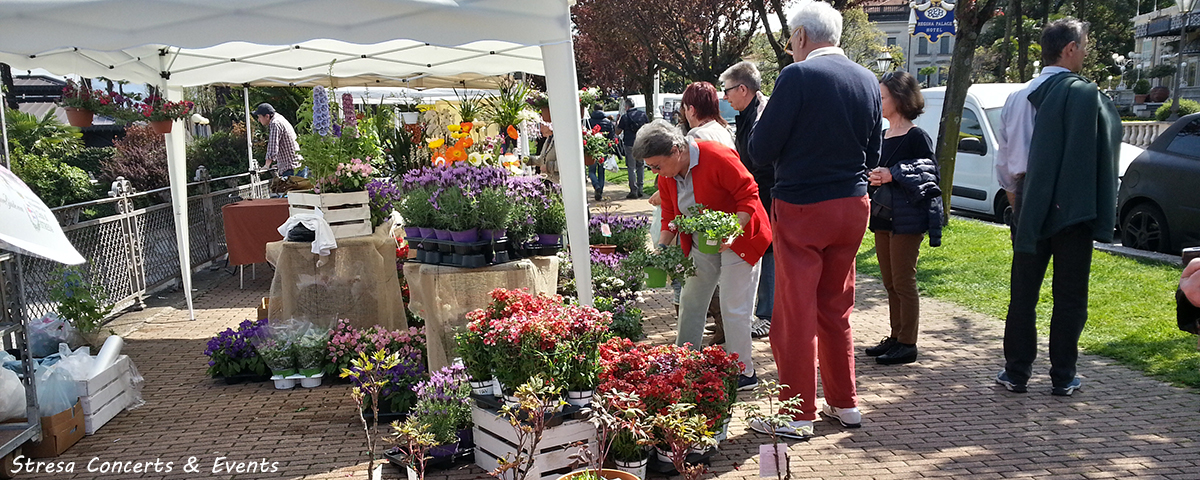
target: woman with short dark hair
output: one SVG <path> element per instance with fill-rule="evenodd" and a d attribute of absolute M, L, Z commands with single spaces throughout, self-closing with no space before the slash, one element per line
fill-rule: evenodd
<path fill-rule="evenodd" d="M 906 71 L 886 73 L 880 81 L 882 115 L 889 120 L 889 129 L 884 132 L 879 166 L 870 172 L 869 182 L 873 189 L 871 214 L 868 227 L 874 232 L 877 256 L 884 285 L 888 295 L 891 331 L 877 346 L 866 349 L 867 355 L 876 357 L 877 363 L 886 365 L 911 363 L 917 359 L 916 341 L 918 333 L 919 299 L 916 281 L 916 267 L 919 251 L 925 232 L 929 232 L 931 246 L 940 246 L 942 221 L 942 203 L 938 169 L 929 135 L 911 122 L 923 112 L 924 102 L 917 80 Z"/>

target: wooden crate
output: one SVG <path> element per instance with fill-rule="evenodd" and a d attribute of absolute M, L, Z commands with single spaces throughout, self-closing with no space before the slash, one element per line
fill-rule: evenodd
<path fill-rule="evenodd" d="M 366 191 L 343 193 L 337 193 L 317 194 L 309 192 L 298 192 L 294 191 L 288 193 L 289 215 L 312 213 L 316 208 L 320 208 L 326 221 L 330 226 L 336 238 L 343 238 L 360 236 L 372 234 L 372 227 L 370 218 L 369 195 Z"/>
<path fill-rule="evenodd" d="M 597 445 L 594 426 L 585 420 L 576 420 L 568 419 L 560 425 L 548 428 L 544 431 L 533 466 L 527 477 L 531 480 L 552 480 L 563 474 L 573 471 L 570 455 L 577 453 L 579 442 L 586 442 L 595 455 Z M 487 471 L 492 471 L 499 465 L 498 458 L 512 457 L 517 449 L 514 429 L 506 418 L 498 416 L 496 411 L 472 406 L 472 417 L 474 424 L 475 464 Z"/>
<path fill-rule="evenodd" d="M 86 435 L 93 435 L 101 427 L 130 405 L 133 401 L 131 360 L 123 354 L 115 363 L 93 378 L 76 382 L 83 410 Z"/>

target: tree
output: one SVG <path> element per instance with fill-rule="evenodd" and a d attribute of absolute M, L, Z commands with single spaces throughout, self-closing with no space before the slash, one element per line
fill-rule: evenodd
<path fill-rule="evenodd" d="M 862 7 L 853 7 L 842 12 L 843 16 L 843 31 L 839 45 L 845 52 L 849 59 L 873 71 L 876 69 L 875 62 L 881 51 L 886 50 L 886 35 L 876 27 L 874 23 L 870 22 L 866 13 Z"/>
<path fill-rule="evenodd" d="M 756 40 L 761 38 L 762 45 L 768 47 L 771 54 L 768 58 L 764 55 L 757 57 L 765 60 L 770 57 L 777 65 L 776 72 L 793 62 L 793 58 L 784 51 L 791 34 L 784 9 L 787 5 L 792 4 L 791 0 L 773 0 L 769 2 L 762 0 L 751 0 L 750 3 L 764 28 L 765 34 L 755 36 Z M 772 31 L 769 20 L 771 15 L 775 15 L 779 19 L 780 29 L 778 36 Z M 764 66 L 760 62 L 759 68 L 761 72 Z M 766 52 L 756 49 L 761 54 Z"/>
<path fill-rule="evenodd" d="M 654 74 L 660 68 L 659 56 L 664 48 L 657 35 L 672 18 L 658 13 L 652 2 L 644 1 L 615 2 L 602 0 L 579 0 L 572 10 L 572 16 L 577 32 L 575 36 L 576 54 L 581 71 L 586 72 L 588 82 L 609 90 L 629 91 L 635 88 L 646 95 L 646 105 L 653 105 L 652 96 Z M 653 118 L 654 108 L 647 108 L 647 114 Z"/>
<path fill-rule="evenodd" d="M 662 67 L 693 81 L 705 81 L 716 84 L 719 76 L 725 69 L 740 61 L 758 27 L 758 17 L 750 13 L 749 0 L 673 0 L 652 2 L 660 7 L 656 13 L 671 18 L 659 39 L 664 48 L 661 57 Z"/>
<path fill-rule="evenodd" d="M 962 113 L 968 88 L 971 82 L 971 69 L 978 39 L 985 23 L 994 15 L 996 0 L 966 0 L 958 2 L 955 12 L 958 27 L 951 63 L 949 79 L 944 101 L 936 149 L 941 175 L 941 184 L 945 208 L 944 215 L 948 220 L 954 170 Z"/>

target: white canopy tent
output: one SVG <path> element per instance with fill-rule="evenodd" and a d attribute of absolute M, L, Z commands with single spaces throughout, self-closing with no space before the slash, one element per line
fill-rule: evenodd
<path fill-rule="evenodd" d="M 571 0 L 177 0 L 26 0 L 0 3 L 0 61 L 18 69 L 42 68 L 57 74 L 73 74 L 160 85 L 167 100 L 180 101 L 183 87 L 218 83 L 274 85 L 328 85 L 329 76 L 348 79 L 341 86 L 361 85 L 427 87 L 520 71 L 546 76 L 552 117 L 569 120 L 578 117 L 578 95 L 569 10 Z M 556 135 L 569 236 L 580 301 L 590 305 L 592 298 L 581 137 L 574 135 Z M 175 127 L 166 139 L 180 265 L 188 308 L 192 310 L 187 218 L 184 129 Z"/>

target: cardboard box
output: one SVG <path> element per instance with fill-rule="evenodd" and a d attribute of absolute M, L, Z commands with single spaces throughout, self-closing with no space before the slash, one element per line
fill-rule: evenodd
<path fill-rule="evenodd" d="M 126 355 L 121 355 L 113 365 L 91 379 L 82 381 L 76 381 L 82 407 L 85 430 L 86 435 L 92 435 L 102 426 L 133 403 L 132 379 L 133 381 L 132 363 Z"/>
<path fill-rule="evenodd" d="M 73 407 L 57 414 L 41 418 L 42 438 L 41 442 L 27 444 L 23 449 L 24 455 L 33 458 L 45 458 L 56 457 L 64 452 L 82 438 L 85 433 L 85 424 L 82 403 L 78 400 Z"/>
<path fill-rule="evenodd" d="M 268 318 L 269 297 L 263 297 L 260 302 L 259 306 L 257 308 L 257 320 L 263 320 Z"/>

